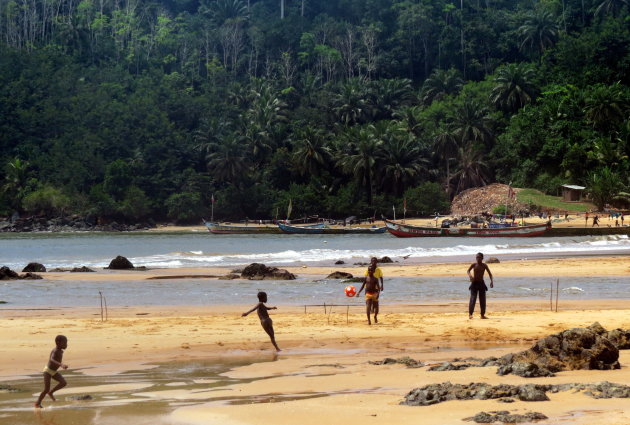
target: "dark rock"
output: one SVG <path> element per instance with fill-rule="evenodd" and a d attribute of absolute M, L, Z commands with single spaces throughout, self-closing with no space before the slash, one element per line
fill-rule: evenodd
<path fill-rule="evenodd" d="M 630 387 L 626 385 L 612 383 L 605 381 L 600 383 L 592 384 L 588 385 L 585 389 L 585 394 L 597 399 L 622 398 L 630 398 Z"/>
<path fill-rule="evenodd" d="M 390 358 L 386 358 L 381 361 L 369 361 L 370 364 L 375 365 L 401 364 L 403 364 L 410 368 L 419 368 L 424 366 L 424 363 L 413 359 L 407 356 L 396 359 Z"/>
<path fill-rule="evenodd" d="M 342 260 L 339 260 L 334 263 L 336 265 L 341 265 L 346 263 Z"/>
<path fill-rule="evenodd" d="M 124 270 L 129 269 L 134 269 L 134 267 L 132 263 L 126 258 L 122 256 L 117 256 L 116 258 L 111 261 L 109 265 L 106 269 Z"/>
<path fill-rule="evenodd" d="M 511 403 L 515 402 L 515 400 L 511 398 L 504 398 L 497 400 L 498 402 L 505 403 Z"/>
<path fill-rule="evenodd" d="M 600 326 L 594 324 L 592 328 L 577 328 L 566 330 L 560 333 L 548 336 L 536 342 L 530 349 L 514 354 L 506 355 L 499 360 L 503 367 L 499 368 L 499 374 L 513 373 L 517 371 L 527 377 L 536 376 L 551 376 L 546 374 L 566 370 L 592 369 L 603 370 L 619 369 L 619 350 L 605 335 L 609 334 Z M 537 370 L 532 364 L 538 367 Z"/>
<path fill-rule="evenodd" d="M 30 262 L 22 271 L 23 272 L 39 272 L 37 273 L 45 272 L 47 271 L 45 266 L 39 263 L 34 262 Z"/>
<path fill-rule="evenodd" d="M 519 387 L 518 398 L 522 401 L 548 401 L 549 399 L 543 386 L 529 384 L 527 385 L 523 385 Z"/>
<path fill-rule="evenodd" d="M 12 280 L 19 279 L 19 275 L 16 272 L 5 266 L 1 266 L 3 267 L 0 267 L 0 280 Z"/>
<path fill-rule="evenodd" d="M 29 273 L 26 273 L 19 276 L 19 279 L 24 280 L 36 280 L 43 279 L 43 277 L 34 273 Z"/>
<path fill-rule="evenodd" d="M 440 365 L 430 367 L 427 371 L 444 371 L 463 370 L 468 368 L 472 365 L 468 363 L 458 364 L 456 365 L 449 362 L 445 362 Z"/>
<path fill-rule="evenodd" d="M 251 280 L 293 280 L 297 277 L 291 273 L 286 270 L 273 267 L 270 268 L 263 264 L 253 263 L 248 266 L 244 268 L 241 277 Z"/>
<path fill-rule="evenodd" d="M 231 273 L 224 276 L 222 276 L 218 279 L 227 280 L 231 280 L 240 279 L 240 274 Z"/>
<path fill-rule="evenodd" d="M 548 419 L 544 414 L 537 412 L 528 412 L 522 415 L 520 414 L 512 414 L 508 411 L 498 411 L 494 412 L 482 412 L 478 413 L 473 417 L 462 419 L 465 421 L 473 421 L 477 423 L 492 423 L 496 422 L 511 423 L 515 423 L 530 422 L 539 420 Z"/>
<path fill-rule="evenodd" d="M 9 385 L 1 384 L 0 385 L 0 393 L 13 393 L 20 392 L 20 390 L 16 388 Z"/>
<path fill-rule="evenodd" d="M 363 277 L 351 277 L 353 278 L 343 280 L 342 283 L 361 283 L 366 279 Z"/>
<path fill-rule="evenodd" d="M 480 383 L 474 383 L 463 385 L 447 382 L 439 384 L 431 384 L 411 391 L 405 396 L 405 400 L 401 404 L 407 405 L 424 406 L 436 404 L 444 401 L 457 400 L 466 400 L 477 399 L 481 400 L 507 398 L 518 398 L 523 401 L 538 401 L 547 399 L 545 392 L 549 390 L 550 386 L 536 385 L 524 385 L 520 386 L 506 385 L 502 385 L 492 386 L 488 384 Z"/>
<path fill-rule="evenodd" d="M 89 272 L 95 272 L 95 271 L 85 266 L 80 266 L 82 267 L 75 267 L 70 270 L 70 272 L 78 273 Z"/>
<path fill-rule="evenodd" d="M 353 275 L 351 273 L 336 271 L 327 276 L 326 278 L 329 279 L 349 279 L 353 278 Z"/>
<path fill-rule="evenodd" d="M 382 263 L 384 264 L 389 263 L 393 263 L 393 261 L 390 257 L 386 256 L 381 257 L 383 258 L 377 259 L 377 263 Z"/>
<path fill-rule="evenodd" d="M 610 340 L 617 348 L 621 350 L 630 349 L 630 330 L 615 329 L 606 333 L 606 338 Z"/>
<path fill-rule="evenodd" d="M 496 263 L 500 263 L 499 259 L 495 257 L 489 257 L 486 261 L 486 263 L 491 264 Z"/>
<path fill-rule="evenodd" d="M 78 401 L 86 401 L 93 400 L 93 398 L 91 395 L 87 394 L 85 395 L 77 395 L 69 396 L 68 395 L 67 400 Z"/>
<path fill-rule="evenodd" d="M 516 375 L 529 378 L 534 377 L 552 377 L 556 375 L 543 367 L 539 367 L 537 364 L 529 362 L 515 362 L 504 366 L 499 367 L 497 374 L 502 376 L 510 373 Z"/>

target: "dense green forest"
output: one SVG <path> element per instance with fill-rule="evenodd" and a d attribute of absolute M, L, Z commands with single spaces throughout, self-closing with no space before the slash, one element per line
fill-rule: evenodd
<path fill-rule="evenodd" d="M 474 0 L 34 0 L 0 0 L 0 214 L 79 214 L 131 222 L 149 218 L 192 223 L 208 217 L 213 198 L 216 218 L 283 218 L 291 199 L 292 217 L 313 214 L 330 217 L 381 215 L 407 202 L 408 215 L 448 211 L 450 198 L 465 189 L 496 181 L 555 194 L 562 183 L 587 185 L 600 207 L 630 192 L 630 5 L 628 0 Z"/>

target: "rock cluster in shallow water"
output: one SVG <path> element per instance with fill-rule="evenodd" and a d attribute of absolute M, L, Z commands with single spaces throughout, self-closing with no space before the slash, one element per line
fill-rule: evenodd
<path fill-rule="evenodd" d="M 475 416 L 462 419 L 465 421 L 472 421 L 478 423 L 492 423 L 496 422 L 511 423 L 515 423 L 530 422 L 540 420 L 548 419 L 548 417 L 538 412 L 528 412 L 524 414 L 512 414 L 508 411 L 491 411 L 489 412 L 481 412 L 476 414 Z"/>
<path fill-rule="evenodd" d="M 414 389 L 407 394 L 401 404 L 413 406 L 427 406 L 453 400 L 478 400 L 515 398 L 522 401 L 544 401 L 549 400 L 547 392 L 557 393 L 563 391 L 570 391 L 581 392 L 594 398 L 630 398 L 630 386 L 605 381 L 600 383 L 588 384 L 537 385 L 532 384 L 520 385 L 508 385 L 504 384 L 493 386 L 485 383 L 455 384 L 448 382 L 428 385 Z"/>

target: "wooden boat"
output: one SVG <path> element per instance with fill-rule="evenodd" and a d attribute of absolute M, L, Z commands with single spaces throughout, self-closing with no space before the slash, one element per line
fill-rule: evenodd
<path fill-rule="evenodd" d="M 279 234 L 283 232 L 275 225 L 260 225 L 256 224 L 248 225 L 240 225 L 224 224 L 204 221 L 204 223 L 210 232 L 214 234 Z"/>
<path fill-rule="evenodd" d="M 539 224 L 535 225 L 495 228 L 464 228 L 458 227 L 442 228 L 415 226 L 398 223 L 389 220 L 385 220 L 386 226 L 388 231 L 395 236 L 400 237 L 502 237 L 527 237 L 543 235 L 550 227 L 546 224 Z"/>
<path fill-rule="evenodd" d="M 298 226 L 294 226 L 282 223 L 278 223 L 278 227 L 282 232 L 290 234 L 381 234 L 387 231 L 387 227 L 374 227 L 370 228 L 366 227 L 329 227 L 325 225 L 322 225 L 318 227 Z"/>

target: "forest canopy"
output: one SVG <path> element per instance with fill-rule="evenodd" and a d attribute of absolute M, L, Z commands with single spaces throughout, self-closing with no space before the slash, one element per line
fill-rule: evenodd
<path fill-rule="evenodd" d="M 499 181 L 555 194 L 562 183 L 585 185 L 602 206 L 630 191 L 630 5 L 627 0 L 461 1 L 427 0 L 1 0 L 0 5 L 0 216 L 17 212 L 53 216 L 73 213 L 132 222 L 149 218 L 197 223 L 214 206 L 215 217 L 235 219 L 283 217 L 290 200 L 294 217 L 315 214 L 328 217 L 370 216 L 405 207 L 413 215 L 448 211 L 450 197 L 468 188 Z"/>

